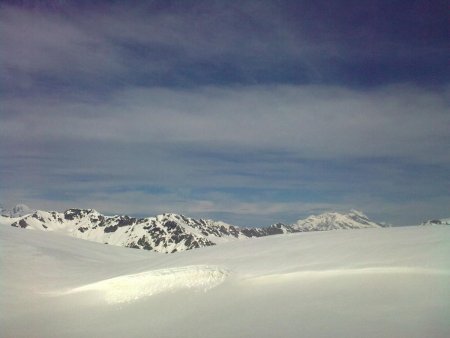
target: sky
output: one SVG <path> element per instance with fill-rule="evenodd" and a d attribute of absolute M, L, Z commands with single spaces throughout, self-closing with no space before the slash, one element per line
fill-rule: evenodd
<path fill-rule="evenodd" d="M 33 208 L 60 211 L 73 207 L 94 208 L 103 213 L 148 216 L 169 212 L 215 219 L 242 226 L 264 226 L 277 222 L 291 223 L 309 215 L 329 211 L 363 210 L 371 219 L 400 225 L 415 224 L 427 219 L 450 217 L 450 119 L 449 14 L 447 1 L 357 1 L 347 0 L 325 1 L 162 1 L 0 1 L 0 200 L 5 206 L 23 202 Z"/>

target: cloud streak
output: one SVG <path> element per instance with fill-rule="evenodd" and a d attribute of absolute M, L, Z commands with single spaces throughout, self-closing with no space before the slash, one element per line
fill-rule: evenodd
<path fill-rule="evenodd" d="M 5 100 L 5 112 L 11 112 L 0 128 L 5 141 L 17 138 L 13 143 L 54 142 L 58 143 L 71 142 L 82 139 L 97 142 L 108 142 L 146 144 L 157 144 L 161 147 L 187 149 L 207 145 L 213 154 L 216 149 L 237 148 L 249 151 L 283 151 L 303 158 L 316 159 L 326 159 L 338 157 L 402 157 L 408 160 L 448 164 L 448 150 L 446 146 L 450 138 L 447 131 L 450 120 L 447 89 L 437 92 L 414 87 L 388 87 L 362 92 L 334 87 L 314 86 L 241 87 L 227 88 L 208 87 L 192 90 L 134 88 L 125 91 L 108 100 L 93 102 L 55 97 Z"/>

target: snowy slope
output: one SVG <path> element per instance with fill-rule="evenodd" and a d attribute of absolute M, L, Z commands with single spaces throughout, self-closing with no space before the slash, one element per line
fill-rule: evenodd
<path fill-rule="evenodd" d="M 450 337 L 450 301 L 450 227 L 437 225 L 432 227 L 408 227 L 351 231 L 314 232 L 264 237 L 249 241 L 232 241 L 220 245 L 167 255 L 100 244 L 61 235 L 57 232 L 26 231 L 12 227 L 0 227 L 1 276 L 0 281 L 0 309 L 0 337 L 286 337 Z"/>
<path fill-rule="evenodd" d="M 241 228 L 218 221 L 188 218 L 182 215 L 172 214 L 163 214 L 155 217 L 137 218 L 126 216 L 105 216 L 92 209 L 70 209 L 62 213 L 51 211 L 37 211 L 21 217 L 14 217 L 0 216 L 0 223 L 27 229 L 58 232 L 75 237 L 106 244 L 143 249 L 166 253 L 170 253 L 208 246 L 230 241 L 279 234 L 296 232 L 338 229 L 355 229 L 381 226 L 371 221 L 364 215 L 354 211 L 346 215 L 335 213 L 329 213 L 310 217 L 304 221 L 299 221 L 293 225 L 276 224 L 265 228 Z"/>

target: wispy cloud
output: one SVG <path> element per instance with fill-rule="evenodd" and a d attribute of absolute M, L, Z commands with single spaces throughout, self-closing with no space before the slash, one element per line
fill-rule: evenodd
<path fill-rule="evenodd" d="M 130 89 L 119 93 L 108 100 L 93 102 L 88 100 L 49 96 L 29 99 L 6 99 L 4 103 L 5 119 L 0 128 L 5 142 L 12 140 L 16 143 L 54 142 L 60 144 L 75 142 L 79 140 L 97 142 L 114 142 L 128 144 L 154 144 L 166 149 L 192 151 L 226 155 L 227 148 L 245 151 L 275 151 L 291 153 L 300 158 L 321 159 L 341 157 L 401 157 L 407 160 L 440 163 L 448 163 L 448 145 L 450 138 L 446 127 L 450 124 L 448 110 L 448 90 L 430 91 L 416 87 L 391 86 L 364 92 L 334 87 L 318 86 L 258 86 L 231 88 L 206 87 L 190 90 L 168 89 Z"/>
<path fill-rule="evenodd" d="M 165 85 L 188 86 L 236 83 L 252 84 L 259 83 L 327 83 L 355 85 L 405 81 L 445 83 L 448 75 L 447 58 L 448 52 L 446 40 L 438 28 L 442 26 L 439 6 L 427 6 L 435 14 L 431 25 L 426 19 L 413 17 L 413 22 L 400 11 L 387 12 L 391 6 L 375 5 L 369 8 L 356 6 L 325 11 L 318 6 L 303 4 L 245 1 L 238 4 L 220 2 L 201 1 L 193 3 L 153 7 L 154 2 L 128 5 L 100 3 L 87 6 L 64 6 L 51 10 L 44 6 L 37 6 L 33 9 L 2 4 L 0 13 L 2 78 L 8 81 L 8 87 L 14 86 L 23 90 L 32 86 L 49 87 L 53 91 L 60 91 L 66 87 L 78 91 L 85 89 L 99 91 L 134 85 L 158 86 Z M 349 26 L 344 17 L 351 16 L 358 27 Z M 424 15 L 425 11 L 413 7 L 409 12 Z M 396 17 L 394 28 L 387 14 Z M 426 41 L 419 29 L 428 32 Z M 377 12 L 380 16 L 370 16 L 370 11 Z"/>

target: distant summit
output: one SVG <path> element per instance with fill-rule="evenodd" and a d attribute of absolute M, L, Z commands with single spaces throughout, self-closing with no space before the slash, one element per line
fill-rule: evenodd
<path fill-rule="evenodd" d="M 447 218 L 443 219 L 438 219 L 428 220 L 424 222 L 423 222 L 420 224 L 424 226 L 431 225 L 450 225 L 450 218 Z"/>
<path fill-rule="evenodd" d="M 30 214 L 35 211 L 24 204 L 18 204 L 11 208 L 10 209 L 5 207 L 1 204 L 0 205 L 0 214 L 4 216 L 13 217 L 20 217 L 25 215 Z"/>
<path fill-rule="evenodd" d="M 328 230 L 351 229 L 374 228 L 378 228 L 383 227 L 383 225 L 372 221 L 363 213 L 359 211 L 353 210 L 346 214 L 343 214 L 335 212 L 324 213 L 317 216 L 313 215 L 303 220 L 299 220 L 291 226 L 298 231 L 324 231 Z"/>

